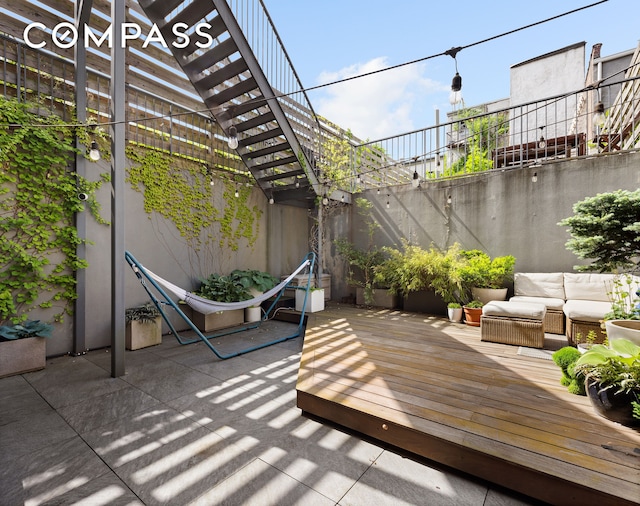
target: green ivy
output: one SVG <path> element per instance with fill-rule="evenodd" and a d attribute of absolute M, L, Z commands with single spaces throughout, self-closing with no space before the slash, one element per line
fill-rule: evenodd
<path fill-rule="evenodd" d="M 54 308 L 53 320 L 62 321 L 65 314 L 72 314 L 73 301 L 77 298 L 75 272 L 87 266 L 86 261 L 77 256 L 77 246 L 87 242 L 78 236 L 74 223 L 75 214 L 84 211 L 86 205 L 77 198 L 79 193 L 89 194 L 89 209 L 99 222 L 106 223 L 99 215 L 99 206 L 93 195 L 103 181 L 90 182 L 69 169 L 76 155 L 75 140 L 78 129 L 66 125 L 56 115 L 40 116 L 36 105 L 0 97 L 0 266 L 0 323 L 8 322 L 19 323 L 27 320 L 27 313 L 36 308 Z"/>
<path fill-rule="evenodd" d="M 249 245 L 253 246 L 257 238 L 259 230 L 259 221 L 262 211 L 256 206 L 249 208 L 247 203 L 252 189 L 239 182 L 224 180 L 224 194 L 225 204 L 223 209 L 219 209 L 214 205 L 210 171 L 200 164 L 157 150 L 131 145 L 125 150 L 128 157 L 134 164 L 129 168 L 127 180 L 134 190 L 144 194 L 144 210 L 150 215 L 155 212 L 174 224 L 181 236 L 190 247 L 197 251 L 209 243 L 217 242 L 221 248 L 227 248 L 233 251 L 238 250 L 241 239 L 246 239 Z M 234 197 L 237 188 L 238 197 Z"/>

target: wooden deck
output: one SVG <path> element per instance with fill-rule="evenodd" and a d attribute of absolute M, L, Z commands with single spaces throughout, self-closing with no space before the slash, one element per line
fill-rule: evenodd
<path fill-rule="evenodd" d="M 380 441 L 549 503 L 563 505 L 630 505 L 640 503 L 640 432 L 609 421 L 595 414 L 587 398 L 570 394 L 559 384 L 560 372 L 553 361 L 517 355 L 518 346 L 481 342 L 479 328 L 450 323 L 444 318 L 414 313 L 331 304 L 324 311 L 310 315 L 305 336 L 297 389 L 298 407 L 308 414 L 322 418 Z"/>

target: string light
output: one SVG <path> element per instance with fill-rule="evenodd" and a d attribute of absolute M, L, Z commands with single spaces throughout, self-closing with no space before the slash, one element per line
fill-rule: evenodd
<path fill-rule="evenodd" d="M 412 180 L 412 184 L 413 188 L 417 188 L 420 184 L 419 176 L 417 172 L 418 171 L 414 169 L 413 177 Z"/>
<path fill-rule="evenodd" d="M 237 128 L 233 125 L 229 128 L 228 133 L 228 145 L 230 149 L 237 149 L 239 144 L 238 139 Z"/>
<path fill-rule="evenodd" d="M 99 149 L 98 143 L 94 140 L 91 142 L 89 154 L 90 161 L 91 160 L 95 162 L 100 160 L 101 156 Z"/>
<path fill-rule="evenodd" d="M 239 191 L 237 185 L 236 183 L 235 192 L 234 196 L 237 198 L 239 197 Z"/>
<path fill-rule="evenodd" d="M 532 176 L 531 181 L 534 183 L 536 183 L 538 179 L 537 172 L 533 172 L 535 173 Z"/>
<path fill-rule="evenodd" d="M 390 199 L 389 201 L 390 196 L 388 193 L 387 195 L 386 208 L 389 209 L 390 207 Z"/>
<path fill-rule="evenodd" d="M 539 128 L 541 132 L 541 136 L 539 141 L 538 143 L 538 147 L 541 149 L 545 149 L 547 144 L 544 137 L 542 133 L 544 128 L 544 126 L 539 127 Z"/>

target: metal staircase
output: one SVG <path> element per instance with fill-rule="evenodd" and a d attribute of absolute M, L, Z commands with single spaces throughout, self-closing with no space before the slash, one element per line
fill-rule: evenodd
<path fill-rule="evenodd" d="M 318 181 L 315 161 L 319 146 L 320 127 L 316 118 L 261 0 L 139 0 L 140 5 L 151 22 L 157 25 L 177 61 L 217 122 L 229 136 L 237 131 L 238 145 L 236 151 L 266 196 L 277 203 L 305 207 L 313 207 L 317 195 L 323 195 L 323 185 Z M 208 49 L 197 47 L 204 41 L 195 31 L 197 24 L 206 23 L 212 26 L 205 31 L 215 39 Z M 185 23 L 189 28 L 181 31 L 191 34 L 189 45 L 183 48 L 178 47 L 183 40 L 176 37 L 171 28 L 177 23 Z M 279 74 L 288 74 L 281 83 L 275 82 Z M 270 62 L 273 58 L 280 61 L 274 66 Z M 280 56 L 274 58 L 274 46 Z"/>

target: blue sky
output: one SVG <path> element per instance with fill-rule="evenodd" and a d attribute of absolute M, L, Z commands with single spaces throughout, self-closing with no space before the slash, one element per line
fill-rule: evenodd
<path fill-rule="evenodd" d="M 464 46 L 594 3 L 599 0 L 540 0 L 521 2 L 510 0 L 473 1 L 393 0 L 264 0 L 304 87 L 308 87 L 442 53 L 452 47 Z M 595 43 L 602 43 L 602 55 L 609 55 L 635 48 L 640 38 L 640 0 L 609 0 L 591 8 L 491 41 L 465 49 L 457 54 L 458 69 L 463 79 L 462 93 L 467 106 L 509 97 L 509 66 L 575 43 L 586 41 L 585 63 Z M 436 107 L 443 119 L 450 110 L 449 95 L 451 80 L 455 73 L 455 62 L 450 56 L 441 56 L 420 63 L 308 92 L 315 111 L 364 139 L 377 139 L 433 125 Z"/>

